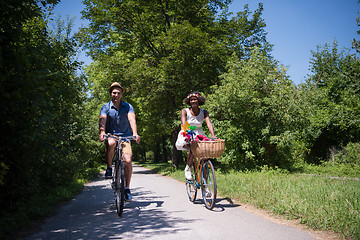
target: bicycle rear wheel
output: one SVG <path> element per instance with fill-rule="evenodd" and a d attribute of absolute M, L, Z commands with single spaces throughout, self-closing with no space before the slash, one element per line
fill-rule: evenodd
<path fill-rule="evenodd" d="M 115 202 L 118 216 L 121 216 L 123 212 L 124 206 L 124 189 L 125 191 L 124 182 L 124 171 L 123 162 L 119 161 L 115 164 L 115 187 L 114 191 L 115 197 Z"/>
<path fill-rule="evenodd" d="M 203 200 L 205 205 L 207 209 L 211 210 L 214 206 L 216 201 L 217 189 L 216 181 L 215 172 L 213 165 L 210 160 L 205 160 L 203 163 L 202 167 L 201 176 L 201 188 Z"/>
<path fill-rule="evenodd" d="M 197 178 L 195 172 L 195 163 L 193 163 L 191 167 L 190 166 L 191 170 L 192 180 L 186 180 L 186 190 L 190 201 L 193 202 L 196 200 L 197 192 L 197 187 L 196 182 L 197 184 Z"/>

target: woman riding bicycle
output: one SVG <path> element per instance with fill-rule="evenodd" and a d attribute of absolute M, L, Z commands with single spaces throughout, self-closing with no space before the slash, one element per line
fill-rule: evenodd
<path fill-rule="evenodd" d="M 210 120 L 208 112 L 205 110 L 198 107 L 205 103 L 205 99 L 199 92 L 195 91 L 188 94 L 184 101 L 185 104 L 190 105 L 190 107 L 181 110 L 181 123 L 183 126 L 187 122 L 192 126 L 196 126 L 196 130 L 194 130 L 196 135 L 201 135 L 206 136 L 202 128 L 202 124 L 205 119 L 208 129 L 212 136 L 212 138 L 216 138 L 214 131 L 213 126 Z M 185 176 L 187 180 L 192 180 L 191 172 L 190 167 L 192 165 L 194 156 L 191 151 L 189 151 L 187 159 L 187 164 L 185 168 Z M 190 150 L 189 145 L 182 136 L 181 131 L 178 136 L 178 139 L 176 143 L 177 150 Z"/>

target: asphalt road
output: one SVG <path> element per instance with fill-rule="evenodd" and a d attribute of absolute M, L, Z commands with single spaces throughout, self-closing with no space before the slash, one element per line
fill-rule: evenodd
<path fill-rule="evenodd" d="M 255 240 L 308 240 L 319 239 L 313 234 L 297 228 L 269 220 L 245 210 L 241 207 L 230 203 L 225 199 L 220 198 L 212 211 L 207 210 L 200 199 L 192 203 L 188 199 L 185 188 L 185 184 L 167 177 L 153 174 L 148 170 L 138 166 L 134 166 L 134 172 L 131 186 L 133 197 L 133 201 L 125 205 L 123 216 L 118 218 L 114 205 L 113 194 L 110 186 L 110 182 L 102 177 L 86 185 L 84 191 L 67 204 L 58 209 L 57 214 L 46 220 L 39 231 L 24 238 L 29 240 L 42 239 L 145 239 L 172 239 L 220 239 L 227 240 L 232 239 Z M 198 192 L 198 198 L 202 193 Z"/>

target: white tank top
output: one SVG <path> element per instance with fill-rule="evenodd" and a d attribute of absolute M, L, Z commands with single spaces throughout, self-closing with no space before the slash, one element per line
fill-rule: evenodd
<path fill-rule="evenodd" d="M 205 134 L 202 128 L 202 123 L 204 120 L 204 110 L 202 109 L 200 109 L 200 113 L 196 116 L 193 116 L 191 113 L 189 108 L 186 108 L 187 117 L 186 118 L 187 122 L 191 125 L 189 126 L 196 126 L 196 130 L 194 130 L 197 135 L 204 135 L 205 137 Z"/>

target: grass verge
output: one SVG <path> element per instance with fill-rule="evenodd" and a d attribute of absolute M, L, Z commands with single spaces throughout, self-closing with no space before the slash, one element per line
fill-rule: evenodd
<path fill-rule="evenodd" d="M 227 197 L 242 203 L 246 203 L 275 214 L 284 216 L 289 219 L 295 219 L 315 230 L 324 230 L 338 233 L 342 237 L 348 239 L 360 239 L 360 181 L 349 178 L 333 178 L 321 176 L 299 174 L 299 173 L 292 174 L 285 171 L 269 169 L 265 169 L 258 172 L 233 172 L 223 173 L 217 170 L 216 174 L 218 187 L 218 193 L 223 197 Z M 154 172 L 169 176 L 179 180 L 184 180 L 182 165 L 179 170 L 175 170 L 170 164 L 166 163 L 158 164 L 147 163 L 142 165 L 153 170 Z"/>
<path fill-rule="evenodd" d="M 26 228 L 34 221 L 38 221 L 52 215 L 56 206 L 63 202 L 70 200 L 83 189 L 85 183 L 93 179 L 95 175 L 99 172 L 100 168 L 88 169 L 82 176 L 81 179 L 77 179 L 67 183 L 64 183 L 60 186 L 44 191 L 39 195 L 33 195 L 25 197 L 14 203 L 15 206 L 10 210 L 6 209 L 2 209 L 2 214 L 0 218 L 0 239 L 13 239 L 22 238 Z"/>

